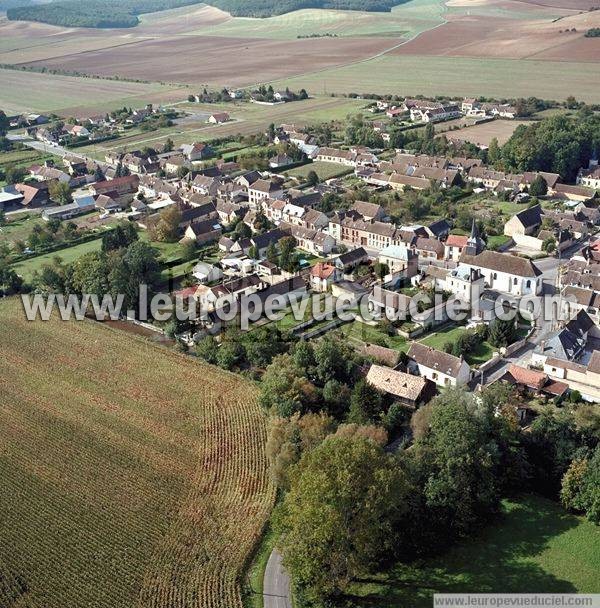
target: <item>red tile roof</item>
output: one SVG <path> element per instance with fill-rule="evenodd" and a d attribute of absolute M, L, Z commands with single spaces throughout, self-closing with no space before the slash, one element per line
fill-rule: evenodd
<path fill-rule="evenodd" d="M 525 368 L 517 365 L 511 364 L 507 370 L 517 383 L 540 390 L 544 386 L 548 379 L 547 375 L 541 372 Z"/>
<path fill-rule="evenodd" d="M 316 277 L 320 279 L 326 279 L 336 272 L 336 268 L 334 265 L 322 262 L 318 262 L 312 269 L 311 272 L 311 276 Z"/>
<path fill-rule="evenodd" d="M 456 235 L 450 235 L 448 237 L 445 244 L 448 246 L 463 248 L 466 247 L 468 240 L 468 236 Z"/>

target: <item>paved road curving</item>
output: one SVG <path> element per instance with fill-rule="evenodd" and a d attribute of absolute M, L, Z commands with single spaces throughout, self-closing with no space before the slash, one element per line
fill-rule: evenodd
<path fill-rule="evenodd" d="M 265 570 L 263 586 L 263 590 L 264 608 L 292 608 L 290 589 L 290 579 L 282 564 L 282 556 L 277 550 L 273 550 L 270 556 Z"/>

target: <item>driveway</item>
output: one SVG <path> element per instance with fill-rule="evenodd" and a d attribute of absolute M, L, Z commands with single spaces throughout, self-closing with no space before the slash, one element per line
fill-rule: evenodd
<path fill-rule="evenodd" d="M 290 580 L 289 576 L 284 569 L 282 563 L 282 556 L 277 550 L 273 550 L 270 556 L 265 570 L 263 586 L 263 590 L 264 608 L 292 608 L 290 590 Z"/>

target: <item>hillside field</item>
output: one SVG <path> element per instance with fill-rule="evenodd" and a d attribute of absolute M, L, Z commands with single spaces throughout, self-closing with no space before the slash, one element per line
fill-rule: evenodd
<path fill-rule="evenodd" d="M 242 379 L 199 363 L 137 337 L 91 322 L 26 322 L 19 299 L 14 298 L 0 303 L 0 539 L 0 606 L 26 606 L 30 608 L 210 608 L 241 608 L 240 587 L 243 570 L 275 498 L 268 476 L 264 449 L 266 425 L 252 386 Z"/>

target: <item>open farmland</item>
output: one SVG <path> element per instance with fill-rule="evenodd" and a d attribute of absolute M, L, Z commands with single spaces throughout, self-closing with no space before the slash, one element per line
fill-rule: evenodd
<path fill-rule="evenodd" d="M 393 91 L 401 95 L 446 95 L 459 97 L 468 96 L 487 96 L 497 98 L 537 96 L 541 98 L 563 100 L 571 94 L 584 101 L 598 102 L 600 94 L 597 84 L 600 80 L 600 63 L 586 63 L 582 62 L 494 59 L 434 56 L 400 55 L 395 56 L 387 55 L 369 61 L 281 80 L 274 83 L 276 87 L 289 86 L 293 88 L 304 87 L 310 91 L 328 91 L 365 93 L 369 92 L 385 94 Z"/>
<path fill-rule="evenodd" d="M 0 69 L 0 107 L 8 113 L 17 113 L 25 111 L 50 112 L 63 112 L 75 106 L 96 106 L 100 104 L 105 108 L 111 104 L 115 107 L 143 104 L 152 98 L 164 98 L 163 94 L 168 98 L 173 89 L 156 83 L 152 84 L 125 82 L 36 73 L 6 69 Z M 177 96 L 182 97 L 181 91 Z"/>
<path fill-rule="evenodd" d="M 236 37 L 196 36 L 179 36 L 145 40 L 119 47 L 65 55 L 27 63 L 33 65 L 104 76 L 118 76 L 127 78 L 147 80 L 167 80 L 172 83 L 201 84 L 227 84 L 233 86 L 243 86 L 258 82 L 265 82 L 291 75 L 347 63 L 375 55 L 391 46 L 388 38 L 345 38 L 341 39 L 325 38 L 284 41 Z"/>
<path fill-rule="evenodd" d="M 449 138 L 473 143 L 485 146 L 489 146 L 490 142 L 495 137 L 502 146 L 511 137 L 515 129 L 522 124 L 532 124 L 527 122 L 515 120 L 495 120 L 465 128 L 455 131 L 451 131 L 444 134 Z"/>
<path fill-rule="evenodd" d="M 265 423 L 252 386 L 241 379 L 158 347 L 145 340 L 90 322 L 26 322 L 17 298 L 1 302 L 0 349 L 0 531 L 0 605 L 57 608 L 107 607 L 241 608 L 239 585 L 243 567 L 275 498 L 268 478 L 264 451 Z"/>

